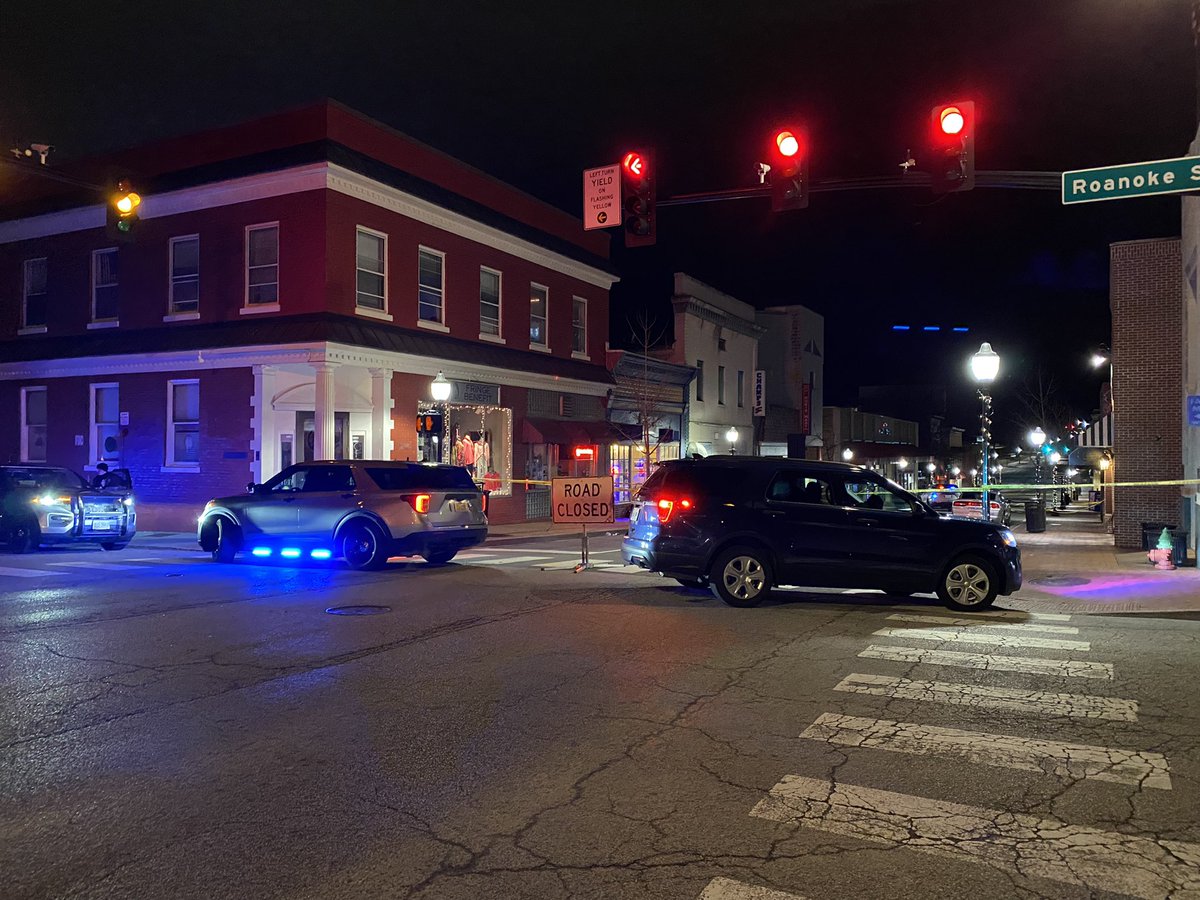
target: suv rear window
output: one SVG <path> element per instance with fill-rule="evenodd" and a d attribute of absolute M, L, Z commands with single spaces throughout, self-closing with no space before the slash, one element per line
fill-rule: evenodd
<path fill-rule="evenodd" d="M 365 470 L 372 480 L 383 490 L 478 491 L 477 487 L 465 468 L 450 466 L 427 466 L 416 465 L 407 467 L 369 467 Z"/>
<path fill-rule="evenodd" d="M 691 494 L 698 496 L 713 496 L 724 497 L 737 495 L 745 483 L 748 476 L 747 470 L 733 466 L 686 465 L 664 465 L 654 472 L 638 491 L 637 500 L 651 500 L 664 493 Z"/>

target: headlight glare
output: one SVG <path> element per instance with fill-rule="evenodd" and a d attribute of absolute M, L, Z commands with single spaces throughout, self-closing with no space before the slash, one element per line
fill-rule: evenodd
<path fill-rule="evenodd" d="M 1013 532 L 1009 529 L 1006 528 L 1001 530 L 1000 535 L 1003 542 L 1006 545 L 1013 548 L 1017 547 L 1017 541 Z"/>

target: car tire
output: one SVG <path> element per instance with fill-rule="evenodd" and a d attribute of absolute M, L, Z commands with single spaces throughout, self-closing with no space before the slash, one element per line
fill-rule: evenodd
<path fill-rule="evenodd" d="M 377 570 L 385 567 L 388 557 L 388 553 L 384 546 L 384 539 L 378 528 L 367 522 L 352 522 L 344 529 L 340 542 L 341 554 L 350 568 L 362 571 Z"/>
<path fill-rule="evenodd" d="M 769 594 L 772 584 L 772 573 L 770 564 L 764 551 L 754 546 L 738 545 L 727 549 L 718 554 L 710 570 L 709 581 L 712 591 L 716 597 L 732 607 L 746 608 L 756 606 Z"/>
<path fill-rule="evenodd" d="M 683 587 L 694 589 L 703 589 L 708 587 L 709 583 L 706 579 L 700 578 L 692 578 L 676 577 L 675 580 Z"/>
<path fill-rule="evenodd" d="M 37 550 L 40 544 L 40 527 L 34 519 L 19 520 L 10 530 L 7 541 L 7 547 L 10 553 L 17 554 L 23 554 Z"/>
<path fill-rule="evenodd" d="M 953 560 L 938 579 L 937 595 L 948 608 L 958 611 L 968 612 L 986 609 L 992 605 L 998 593 L 999 581 L 995 565 L 980 556 L 967 555 Z"/>
<path fill-rule="evenodd" d="M 453 559 L 457 555 L 457 550 L 441 550 L 439 551 L 431 551 L 422 555 L 424 560 L 431 565 L 444 565 Z"/>
<path fill-rule="evenodd" d="M 234 561 L 241 542 L 240 535 L 240 529 L 223 517 L 218 517 L 213 526 L 216 530 L 216 540 L 211 553 L 211 557 L 214 562 L 229 563 Z"/>
<path fill-rule="evenodd" d="M 100 543 L 101 548 L 106 551 L 116 551 L 124 549 L 128 544 L 128 542 L 113 542 L 109 541 Z"/>

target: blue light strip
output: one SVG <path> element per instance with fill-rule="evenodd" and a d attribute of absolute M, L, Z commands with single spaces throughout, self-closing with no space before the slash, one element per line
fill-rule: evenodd
<path fill-rule="evenodd" d="M 907 331 L 911 330 L 911 326 L 905 325 L 893 325 L 891 330 L 898 331 Z"/>
<path fill-rule="evenodd" d="M 951 329 L 955 332 L 959 332 L 964 333 L 969 331 L 969 327 L 956 326 Z"/>
<path fill-rule="evenodd" d="M 332 555 L 330 550 L 326 549 L 315 549 L 311 551 L 311 557 L 315 559 L 330 559 Z"/>
<path fill-rule="evenodd" d="M 256 547 L 251 550 L 251 554 L 256 557 L 269 557 L 272 553 L 272 549 L 265 547 Z"/>
<path fill-rule="evenodd" d="M 926 325 L 928 326 L 923 326 L 922 330 L 926 332 L 937 332 L 941 330 L 940 326 L 936 326 Z"/>
<path fill-rule="evenodd" d="M 281 556 L 291 559 L 300 557 L 301 551 L 296 548 L 285 548 L 281 550 Z"/>

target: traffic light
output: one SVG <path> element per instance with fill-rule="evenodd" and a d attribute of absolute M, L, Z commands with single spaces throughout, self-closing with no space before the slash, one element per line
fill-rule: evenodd
<path fill-rule="evenodd" d="M 140 206 L 142 201 L 140 195 L 133 191 L 129 181 L 122 179 L 108 198 L 106 206 L 106 232 L 109 238 L 123 242 L 131 242 L 134 238 L 135 227 L 140 220 L 139 215 Z"/>
<path fill-rule="evenodd" d="M 655 175 L 650 154 L 644 151 L 632 151 L 625 154 L 621 163 L 621 193 L 625 232 L 625 245 L 631 247 L 653 245 L 656 239 L 655 188 Z"/>
<path fill-rule="evenodd" d="M 975 108 L 972 100 L 934 105 L 931 114 L 931 161 L 930 171 L 933 191 L 938 194 L 970 190 L 974 187 L 975 177 L 974 145 L 975 129 Z"/>
<path fill-rule="evenodd" d="M 793 126 L 777 128 L 772 134 L 767 151 L 770 168 L 769 174 L 772 198 L 772 210 L 777 212 L 808 207 L 809 175 L 808 159 L 809 153 L 807 135 L 803 129 Z"/>

